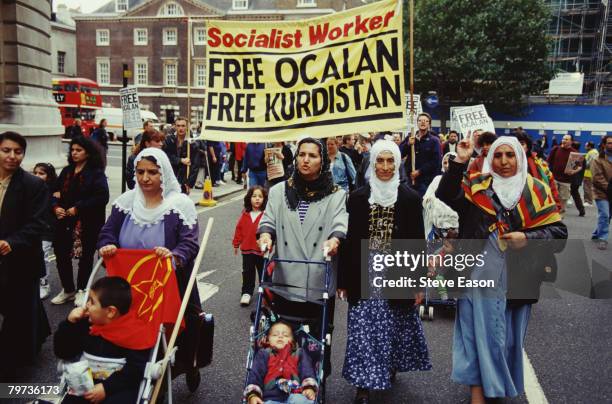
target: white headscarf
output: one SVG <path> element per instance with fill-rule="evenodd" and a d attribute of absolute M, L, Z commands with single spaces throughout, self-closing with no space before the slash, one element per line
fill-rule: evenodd
<path fill-rule="evenodd" d="M 514 208 L 519 201 L 523 191 L 527 178 L 528 171 L 526 155 L 521 145 L 516 137 L 512 136 L 501 136 L 492 144 L 484 161 L 482 173 L 491 173 L 493 180 L 492 186 L 501 203 L 504 208 L 509 209 Z M 503 145 L 508 145 L 514 150 L 517 161 L 517 171 L 514 176 L 506 178 L 502 177 L 491 169 L 493 157 L 497 148 Z"/>
<path fill-rule="evenodd" d="M 187 226 L 191 227 L 197 223 L 197 213 L 195 209 L 193 201 L 187 196 L 181 193 L 181 188 L 175 176 L 169 160 L 165 152 L 158 148 L 150 147 L 142 150 L 137 156 L 134 162 L 135 168 L 141 159 L 146 156 L 154 157 L 161 172 L 162 203 L 158 206 L 154 208 L 147 208 L 144 195 L 137 181 L 136 180 L 135 188 L 124 193 L 115 200 L 113 205 L 125 213 L 130 215 L 135 224 L 142 226 L 150 226 L 158 223 L 162 220 L 164 216 L 174 211 Z"/>
<path fill-rule="evenodd" d="M 382 139 L 377 141 L 372 147 L 370 154 L 369 166 L 371 194 L 368 200 L 369 204 L 377 204 L 383 207 L 389 207 L 395 204 L 397 197 L 400 180 L 399 169 L 402 162 L 399 148 L 396 143 L 391 140 L 386 139 Z M 394 155 L 395 169 L 393 177 L 388 181 L 382 181 L 375 175 L 375 166 L 377 158 L 381 152 L 390 152 Z"/>

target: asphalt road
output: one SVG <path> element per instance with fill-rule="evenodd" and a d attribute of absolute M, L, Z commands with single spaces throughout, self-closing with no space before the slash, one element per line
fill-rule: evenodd
<path fill-rule="evenodd" d="M 546 294 L 553 297 L 542 299 L 533 309 L 527 335 L 526 352 L 536 376 L 529 379 L 531 393 L 505 402 L 510 403 L 587 403 L 611 403 L 612 397 L 612 301 L 607 299 L 592 299 L 569 292 L 548 290 Z M 245 373 L 244 366 L 247 351 L 250 308 L 241 308 L 238 303 L 241 283 L 241 257 L 234 256 L 231 241 L 235 224 L 241 210 L 242 193 L 220 203 L 217 207 L 205 209 L 200 215 L 200 231 L 203 232 L 208 217 L 215 217 L 214 229 L 199 272 L 198 285 L 201 295 L 205 297 L 204 308 L 215 316 L 216 325 L 213 364 L 201 370 L 202 382 L 196 394 L 189 394 L 182 375 L 174 381 L 174 400 L 179 403 L 240 403 Z M 467 388 L 450 381 L 452 338 L 454 311 L 437 309 L 435 320 L 424 325 L 433 365 L 433 371 L 400 374 L 392 390 L 372 394 L 372 403 L 464 403 L 468 396 Z M 346 303 L 337 302 L 336 307 L 332 357 L 333 370 L 328 382 L 328 403 L 351 403 L 354 396 L 354 390 L 341 376 L 346 340 Z M 584 279 L 585 265 L 592 266 L 594 262 L 610 267 L 612 251 L 599 252 L 592 243 L 586 241 L 584 252 L 563 255 L 559 258 L 561 278 L 565 278 L 579 290 L 588 290 L 590 286 L 584 286 Z M 21 381 L 38 382 L 54 382 L 58 380 L 55 368 L 56 364 L 50 339 L 45 343 L 37 365 L 24 370 Z M 590 208 L 586 218 L 580 218 L 571 210 L 565 220 L 570 230 L 570 236 L 576 239 L 587 239 L 596 220 L 594 208 Z M 54 329 L 72 307 L 50 305 L 47 298 L 45 306 Z M 57 293 L 60 288 L 56 271 L 51 271 L 52 292 Z M 610 271 L 603 275 L 610 281 Z"/>

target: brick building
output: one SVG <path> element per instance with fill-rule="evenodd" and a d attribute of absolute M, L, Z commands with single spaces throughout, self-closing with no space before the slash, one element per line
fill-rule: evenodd
<path fill-rule="evenodd" d="M 139 97 L 142 109 L 153 111 L 163 122 L 173 122 L 178 115 L 186 115 L 190 109 L 192 123 L 196 124 L 201 121 L 204 109 L 206 68 L 205 55 L 206 32 L 204 22 L 208 19 L 277 20 L 306 18 L 330 13 L 363 4 L 360 0 L 123 0 L 113 0 L 93 13 L 75 16 L 77 35 L 77 76 L 97 80 L 100 86 L 104 104 L 108 106 L 119 107 L 118 91 L 122 86 L 122 67 L 125 62 L 134 73 L 128 84 L 139 87 Z M 188 48 L 188 25 L 192 25 L 192 52 Z M 188 88 L 188 61 L 190 61 L 191 81 L 190 92 Z"/>

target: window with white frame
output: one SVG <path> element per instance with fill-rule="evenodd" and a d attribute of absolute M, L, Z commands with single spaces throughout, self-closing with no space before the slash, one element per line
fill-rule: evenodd
<path fill-rule="evenodd" d="M 140 86 L 144 86 L 148 85 L 148 64 L 147 60 L 143 59 L 135 59 L 134 67 L 135 66 L 134 70 L 135 74 L 134 73 L 135 80 L 134 78 L 135 85 Z"/>
<path fill-rule="evenodd" d="M 135 28 L 134 31 L 134 45 L 139 46 L 146 46 L 148 43 L 148 30 L 145 28 Z"/>
<path fill-rule="evenodd" d="M 178 38 L 177 29 L 178 28 L 164 28 L 163 31 L 163 45 L 177 45 Z"/>
<path fill-rule="evenodd" d="M 184 13 L 183 9 L 178 3 L 174 2 L 171 1 L 166 3 L 159 9 L 158 14 L 158 15 L 163 16 L 180 16 L 184 15 Z"/>
<path fill-rule="evenodd" d="M 316 0 L 297 0 L 297 7 L 317 7 Z"/>
<path fill-rule="evenodd" d="M 195 27 L 194 30 L 194 44 L 197 45 L 205 45 L 206 43 L 206 38 L 207 36 L 205 27 Z"/>
<path fill-rule="evenodd" d="M 123 12 L 127 11 L 129 6 L 128 4 L 128 0 L 115 0 L 115 8 L 116 12 Z"/>
<path fill-rule="evenodd" d="M 99 46 L 109 46 L 110 44 L 110 31 L 107 29 L 97 29 L 96 32 L 96 45 Z"/>
<path fill-rule="evenodd" d="M 244 10 L 248 9 L 248 0 L 232 0 L 232 8 L 235 10 Z"/>
<path fill-rule="evenodd" d="M 99 85 L 110 85 L 110 60 L 107 58 L 98 58 L 97 61 L 97 81 Z"/>
<path fill-rule="evenodd" d="M 203 88 L 206 86 L 206 64 L 203 62 L 196 62 L 194 66 L 194 87 Z"/>
<path fill-rule="evenodd" d="M 65 71 L 65 64 L 66 52 L 62 51 L 58 51 L 57 54 L 57 69 L 58 73 L 64 73 Z"/>
<path fill-rule="evenodd" d="M 177 86 L 177 62 L 173 61 L 170 61 L 165 63 L 164 68 L 164 85 L 167 86 Z"/>

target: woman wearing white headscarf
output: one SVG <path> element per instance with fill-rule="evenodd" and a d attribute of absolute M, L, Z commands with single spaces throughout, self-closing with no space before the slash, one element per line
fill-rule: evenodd
<path fill-rule="evenodd" d="M 415 191 L 400 183 L 399 171 L 401 163 L 401 156 L 398 146 L 390 140 L 378 140 L 371 149 L 370 169 L 372 173 L 369 184 L 358 189 L 349 196 L 347 207 L 349 218 L 347 238 L 340 248 L 340 257 L 338 282 L 340 295 L 346 295 L 349 302 L 346 354 L 342 376 L 358 389 L 355 403 L 368 404 L 369 390 L 390 389 L 396 372 L 401 372 L 432 369 L 421 322 L 415 309 L 415 300 L 386 300 L 373 289 L 371 299 L 361 295 L 361 240 L 369 240 L 369 248 L 365 255 L 371 259 L 375 253 L 389 251 L 392 239 L 408 239 L 423 240 L 423 222 L 421 200 Z M 369 277 L 375 274 L 372 265 L 368 265 Z"/>
<path fill-rule="evenodd" d="M 496 285 L 491 288 L 467 288 L 458 301 L 454 334 L 452 378 L 455 382 L 471 386 L 471 403 L 484 403 L 486 398 L 517 396 L 524 391 L 523 372 L 523 347 L 532 304 L 538 301 L 540 285 L 544 278 L 549 251 L 559 252 L 563 248 L 567 233 L 548 185 L 528 174 L 526 156 L 517 138 L 505 136 L 497 139 L 492 145 L 484 163 L 482 173 L 465 173 L 474 146 L 467 139 L 459 143 L 455 160 L 449 162 L 448 170 L 441 179 L 436 196 L 459 213 L 459 238 L 464 239 L 462 253 L 483 254 L 485 264 L 471 268 L 471 273 L 462 273 L 471 280 L 492 280 Z M 538 241 L 527 244 L 528 239 Z"/>
<path fill-rule="evenodd" d="M 428 187 L 423 199 L 423 204 L 425 228 L 425 237 L 429 238 L 433 229 L 458 229 L 459 223 L 458 214 L 447 205 L 436 197 L 435 194 L 439 186 L 442 175 L 437 175 L 432 181 Z M 449 164 L 449 160 L 453 160 L 458 155 L 454 152 L 448 152 L 443 156 L 442 163 L 442 173 L 446 172 Z"/>
<path fill-rule="evenodd" d="M 183 295 L 198 251 L 198 225 L 197 214 L 193 203 L 186 195 L 182 194 L 180 186 L 174 174 L 168 156 L 160 149 L 151 147 L 140 151 L 135 160 L 135 188 L 124 193 L 114 201 L 111 214 L 100 233 L 98 243 L 100 256 L 112 256 L 117 248 L 134 249 L 153 249 L 159 257 L 172 257 L 175 263 L 177 278 L 181 295 Z M 189 299 L 195 304 L 200 305 L 196 287 Z"/>

